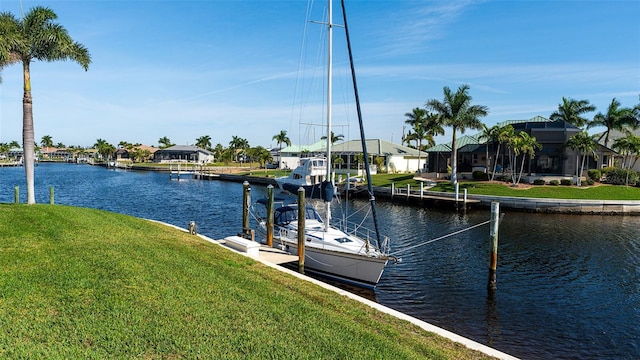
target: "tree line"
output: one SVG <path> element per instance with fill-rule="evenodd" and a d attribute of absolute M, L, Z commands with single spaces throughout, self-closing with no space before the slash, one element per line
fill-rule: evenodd
<path fill-rule="evenodd" d="M 449 126 L 452 130 L 451 155 L 451 184 L 457 183 L 457 134 L 469 129 L 481 130 L 480 140 L 485 140 L 488 160 L 488 143 L 496 145 L 496 155 L 493 159 L 491 177 L 493 181 L 496 172 L 497 160 L 502 145 L 509 149 L 508 155 L 512 168 L 511 175 L 513 184 L 517 185 L 521 179 L 526 158 L 532 159 L 542 147 L 535 138 L 523 131 L 516 133 L 511 125 L 488 127 L 479 120 L 488 114 L 489 110 L 486 106 L 471 104 L 472 98 L 469 92 L 470 86 L 465 84 L 461 86 L 454 92 L 448 87 L 443 88 L 444 100 L 431 99 L 426 102 L 424 108 L 417 107 L 405 114 L 405 123 L 411 126 L 410 130 L 403 138 L 403 142 L 410 146 L 412 141 L 416 141 L 416 147 L 419 151 L 419 163 L 424 140 L 427 147 L 433 147 L 435 143 L 434 136 L 444 135 L 444 128 Z M 605 147 L 614 149 L 624 157 L 620 167 L 631 169 L 640 155 L 640 138 L 631 131 L 640 128 L 640 103 L 632 107 L 624 107 L 615 97 L 609 105 L 606 113 L 598 112 L 590 119 L 585 114 L 596 111 L 596 107 L 587 100 L 577 100 L 563 97 L 557 109 L 549 117 L 552 121 L 562 120 L 582 130 L 568 139 L 565 145 L 574 150 L 582 157 L 580 169 L 576 169 L 577 178 L 584 170 L 585 159 L 589 156 L 596 157 L 600 140 Z M 604 127 L 605 131 L 600 134 L 589 135 L 587 130 L 594 127 Z M 622 132 L 624 136 L 610 142 L 610 134 L 615 130 Z"/>

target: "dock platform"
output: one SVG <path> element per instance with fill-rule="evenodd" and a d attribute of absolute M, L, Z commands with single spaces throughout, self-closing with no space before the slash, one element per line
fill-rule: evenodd
<path fill-rule="evenodd" d="M 259 257 L 273 264 L 280 265 L 292 262 L 298 261 L 298 257 L 290 254 L 284 251 L 271 247 L 264 245 L 262 245 L 259 250 Z"/>

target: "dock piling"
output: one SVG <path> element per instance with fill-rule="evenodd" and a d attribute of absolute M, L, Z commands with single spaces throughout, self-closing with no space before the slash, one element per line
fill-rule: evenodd
<path fill-rule="evenodd" d="M 245 237 L 249 234 L 249 211 L 251 200 L 250 193 L 251 189 L 248 181 L 243 181 L 243 198 L 242 221 L 242 232 Z"/>
<path fill-rule="evenodd" d="M 19 186 L 15 186 L 14 189 L 14 202 L 15 204 L 19 204 Z"/>
<path fill-rule="evenodd" d="M 50 205 L 53 205 L 54 203 L 54 187 L 52 186 L 50 186 L 49 191 L 49 195 Z"/>
<path fill-rule="evenodd" d="M 498 233 L 499 223 L 499 202 L 492 202 L 491 205 L 490 235 L 491 246 L 489 271 L 488 290 L 493 291 L 497 290 L 497 280 L 496 276 L 497 266 Z"/>
<path fill-rule="evenodd" d="M 274 203 L 274 189 L 273 185 L 267 185 L 267 205 L 266 209 L 267 213 L 266 226 L 266 241 L 267 245 L 271 247 L 273 244 L 274 220 L 274 215 L 273 211 Z"/>
<path fill-rule="evenodd" d="M 305 191 L 301 186 L 298 190 L 298 222 L 297 226 L 298 230 L 297 234 L 298 246 L 298 258 L 299 272 L 304 274 L 305 250 Z"/>

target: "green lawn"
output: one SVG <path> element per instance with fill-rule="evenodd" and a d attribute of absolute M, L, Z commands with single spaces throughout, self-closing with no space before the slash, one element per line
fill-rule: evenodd
<path fill-rule="evenodd" d="M 576 187 L 577 186 L 568 186 L 534 185 L 526 189 L 520 188 L 513 188 L 507 183 L 467 182 L 460 182 L 460 191 L 466 188 L 469 194 L 506 196 L 517 197 L 542 198 L 573 199 L 617 200 L 640 200 L 640 188 L 634 187 L 605 185 Z M 428 190 L 435 191 L 455 192 L 454 188 L 449 182 L 441 182 L 435 187 Z"/>
<path fill-rule="evenodd" d="M 609 200 L 640 200 L 640 187 L 630 187 L 618 185 L 614 186 L 610 185 L 586 186 L 581 187 L 571 186 L 532 185 L 529 189 L 517 188 L 513 188 L 510 183 L 493 183 L 478 181 L 460 181 L 460 191 L 466 188 L 469 194 L 504 196 L 539 198 L 580 199 Z M 408 183 L 414 189 L 419 188 L 420 182 L 413 179 L 414 174 L 378 174 L 372 176 L 372 180 L 373 186 L 380 187 L 390 187 L 392 182 L 396 188 L 406 188 Z M 438 182 L 438 185 L 428 190 L 432 191 L 455 192 L 454 188 L 448 181 Z"/>
<path fill-rule="evenodd" d="M 303 281 L 181 231 L 152 222 L 104 211 L 57 205 L 16 205 L 0 204 L 0 357 L 7 358 L 71 359 L 76 358 L 131 358 L 154 359 L 165 358 L 246 359 L 316 359 L 323 358 L 346 359 L 469 359 L 486 357 L 345 297 Z"/>

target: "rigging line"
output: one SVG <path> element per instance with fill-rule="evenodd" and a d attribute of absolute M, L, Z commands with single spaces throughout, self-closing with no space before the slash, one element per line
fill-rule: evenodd
<path fill-rule="evenodd" d="M 294 93 L 292 99 L 292 103 L 290 119 L 289 128 L 291 130 L 293 122 L 295 116 L 294 114 L 296 106 L 297 96 L 298 92 L 300 79 L 301 68 L 305 58 L 304 56 L 304 52 L 308 30 L 308 23 L 307 19 L 309 19 L 311 10 L 311 1 L 308 1 L 306 11 L 304 24 L 302 34 L 300 41 L 300 48 L 297 67 L 297 73 L 294 88 Z M 301 143 L 301 136 L 299 131 L 298 134 L 298 143 Z M 300 97 L 302 98 L 302 94 Z"/>
<path fill-rule="evenodd" d="M 341 4 L 347 45 L 352 78 L 357 114 L 358 119 L 363 152 L 364 156 L 364 164 L 366 171 L 369 199 L 371 206 L 375 231 L 376 235 L 377 247 L 380 248 L 381 244 L 381 240 L 378 226 L 377 217 L 376 203 L 372 185 L 368 156 L 361 109 L 357 85 L 356 76 L 351 45 L 347 21 L 346 9 L 344 0 L 341 0 Z"/>
<path fill-rule="evenodd" d="M 447 238 L 467 231 L 487 224 L 491 223 L 491 220 L 487 220 L 487 221 L 474 225 L 465 229 L 462 229 L 446 235 L 441 236 L 437 238 L 429 240 L 425 242 L 408 247 L 401 250 L 393 253 L 389 255 L 394 256 L 398 254 L 427 244 Z"/>

